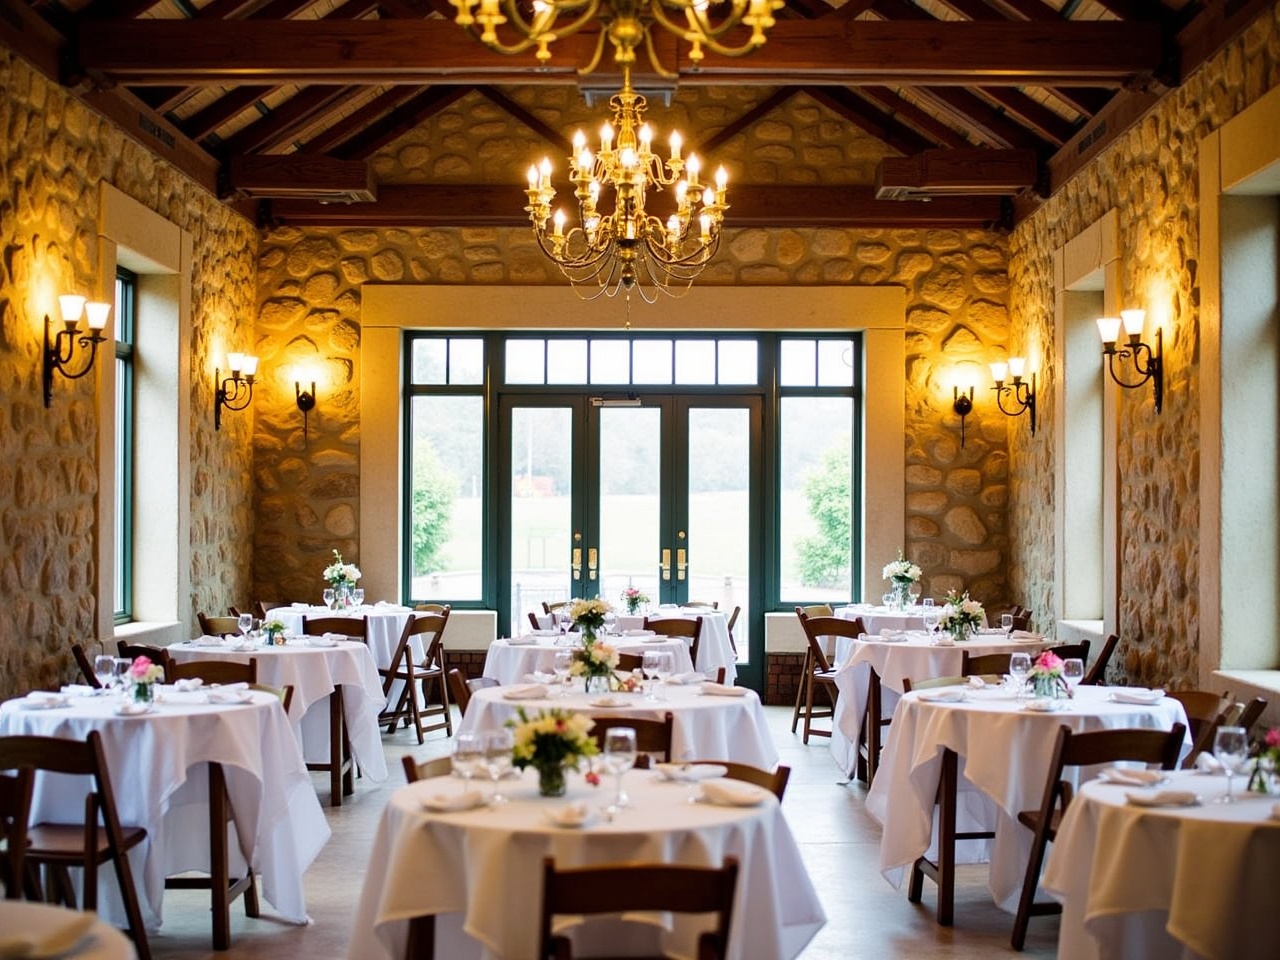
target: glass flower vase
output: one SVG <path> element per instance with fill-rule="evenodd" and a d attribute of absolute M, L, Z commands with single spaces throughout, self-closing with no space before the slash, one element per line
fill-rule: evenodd
<path fill-rule="evenodd" d="M 565 771 L 564 767 L 559 764 L 546 764 L 538 767 L 539 783 L 539 792 L 541 796 L 550 797 L 559 797 L 565 795 L 567 787 Z"/>
<path fill-rule="evenodd" d="M 133 686 L 133 696 L 135 702 L 143 704 L 152 704 L 154 697 L 154 684 L 147 682 L 135 682 Z"/>
<path fill-rule="evenodd" d="M 911 593 L 913 581 L 894 581 L 892 593 L 893 595 L 892 606 L 899 611 L 903 611 L 907 609 L 911 606 Z"/>

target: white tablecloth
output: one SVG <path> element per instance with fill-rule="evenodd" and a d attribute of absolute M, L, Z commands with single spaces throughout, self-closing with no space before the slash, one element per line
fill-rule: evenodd
<path fill-rule="evenodd" d="M 874 635 L 885 629 L 896 630 L 924 630 L 923 614 L 926 608 L 918 605 L 908 607 L 904 610 L 895 610 L 888 607 L 868 604 L 852 604 L 834 608 L 834 615 L 844 619 L 861 618 L 867 632 Z M 934 606 L 936 611 L 941 611 L 941 606 Z"/>
<path fill-rule="evenodd" d="M 1118 728 L 1168 729 L 1187 720 L 1180 702 L 1165 697 L 1152 706 L 1109 701 L 1110 688 L 1081 686 L 1061 710 L 1049 713 L 1030 712 L 1001 690 L 973 691 L 967 703 L 922 702 L 919 690 L 902 697 L 889 730 L 878 773 L 867 796 L 867 810 L 884 827 L 880 851 L 880 871 L 893 884 L 900 887 L 904 870 L 932 846 L 935 804 L 944 747 L 958 754 L 962 778 L 957 831 L 996 829 L 996 837 L 990 857 L 989 886 L 995 902 L 1010 913 L 1015 910 L 1031 846 L 1031 832 L 1016 821 L 1016 813 L 1040 806 L 1058 727 L 1067 724 L 1075 733 Z M 1184 744 L 1183 755 L 1190 751 L 1190 738 Z"/>
<path fill-rule="evenodd" d="M 974 655 L 1020 651 L 1035 654 L 1053 642 L 1042 639 L 1030 642 L 1010 642 L 1002 636 L 989 638 L 981 636 L 962 645 L 946 646 L 935 645 L 925 633 L 908 633 L 906 641 L 886 642 L 871 634 L 861 641 L 838 637 L 835 651 L 836 685 L 839 692 L 830 749 L 840 769 L 850 777 L 854 775 L 858 754 L 856 746 L 867 709 L 870 672 L 873 668 L 880 678 L 882 716 L 891 717 L 904 688 L 904 678 L 918 680 L 932 677 L 960 675 L 963 649 Z"/>
<path fill-rule="evenodd" d="M 474 693 L 459 728 L 460 732 L 496 730 L 516 715 L 516 708 L 523 706 L 527 714 L 554 707 L 597 715 L 660 719 L 669 711 L 673 714 L 673 759 L 730 760 L 772 770 L 780 760 L 768 728 L 758 694 L 745 688 L 742 696 L 729 697 L 701 694 L 699 685 L 667 685 L 668 700 L 650 701 L 640 694 L 626 695 L 631 704 L 621 708 L 600 708 L 588 703 L 600 695 L 584 695 L 579 685 L 576 692 L 566 697 L 516 701 L 507 700 L 501 687 L 480 690 Z"/>
<path fill-rule="evenodd" d="M 531 642 L 515 642 L 503 637 L 491 643 L 486 658 L 483 675 L 504 684 L 524 682 L 527 675 L 536 672 L 553 673 L 555 653 L 564 647 L 558 646 L 554 637 L 540 637 Z M 639 655 L 649 651 L 671 652 L 675 659 L 674 673 L 685 673 L 693 670 L 687 643 L 679 638 L 652 641 L 648 642 L 618 636 L 602 638 L 620 652 Z"/>
<path fill-rule="evenodd" d="M 1127 804 L 1126 794 L 1151 792 L 1093 781 L 1083 786 L 1071 804 L 1051 851 L 1042 886 L 1065 904 L 1059 939 L 1059 957 L 1080 960 L 1120 957 L 1130 960 L 1270 960 L 1277 955 L 1280 926 L 1274 901 L 1280 873 L 1280 820 L 1268 818 L 1278 797 L 1244 793 L 1238 804 L 1222 805 L 1213 801 L 1225 791 L 1225 778 L 1177 770 L 1160 789 L 1190 791 L 1206 801 L 1200 806 L 1152 809 Z M 1247 777 L 1236 776 L 1235 788 L 1242 788 Z"/>
<path fill-rule="evenodd" d="M 76 922 L 87 915 L 56 906 L 22 901 L 0 900 L 0 945 L 11 937 L 26 936 L 38 945 L 43 945 L 46 938 L 62 938 L 69 924 Z M 85 936 L 72 952 L 58 953 L 59 960 L 135 960 L 136 954 L 132 941 L 122 932 L 99 919 L 94 918 Z M 48 953 L 32 953 L 31 956 L 53 956 Z M 0 946 L 0 956 L 6 955 L 4 948 Z"/>
<path fill-rule="evenodd" d="M 686 619 L 703 618 L 696 669 L 714 679 L 719 668 L 725 667 L 725 682 L 732 684 L 736 678 L 736 656 L 729 638 L 727 615 L 721 611 L 698 608 L 688 608 L 682 609 L 660 608 L 649 612 L 649 618 L 681 618 Z M 618 630 L 642 628 L 645 617 L 641 616 L 622 615 L 617 618 Z"/>
<path fill-rule="evenodd" d="M 307 923 L 302 877 L 331 834 L 313 789 L 295 735 L 277 697 L 255 692 L 250 703 L 233 705 L 207 704 L 203 694 L 178 694 L 162 688 L 164 699 L 150 715 L 117 716 L 115 696 L 72 698 L 69 706 L 53 709 L 25 709 L 22 699 L 0 703 L 0 735 L 26 734 L 83 740 L 92 729 L 100 732 L 122 825 L 145 827 L 148 839 L 130 853 L 144 918 L 152 928 L 161 923 L 165 876 L 189 870 L 209 870 L 207 762 L 222 763 L 233 810 L 236 838 L 229 844 L 234 868 L 241 855 L 260 872 L 262 893 L 286 921 Z M 69 823 L 83 822 L 85 787 L 61 775 L 37 775 L 33 799 L 33 819 Z M 126 923 L 111 866 L 101 868 L 100 912 L 117 924 Z"/>
<path fill-rule="evenodd" d="M 365 775 L 379 783 L 387 778 L 387 769 L 377 718 L 385 702 L 375 660 L 367 645 L 353 641 L 340 641 L 334 647 L 314 647 L 298 638 L 282 646 L 264 646 L 245 651 L 234 651 L 196 645 L 190 642 L 171 645 L 168 649 L 174 659 L 182 662 L 205 659 L 231 660 L 246 663 L 251 659 L 257 659 L 259 682 L 277 687 L 293 686 L 290 718 L 308 762 L 323 763 L 329 760 L 329 719 L 328 698 L 340 684 L 343 688 L 343 712 L 353 755 Z"/>
<path fill-rule="evenodd" d="M 613 777 L 595 789 L 570 772 L 568 797 L 555 799 L 538 798 L 534 771 L 528 770 L 519 782 L 504 785 L 510 804 L 458 813 L 432 814 L 421 805 L 424 796 L 461 791 L 461 782 L 450 778 L 423 781 L 398 790 L 387 804 L 375 838 L 348 953 L 349 960 L 400 960 L 410 917 L 437 914 L 436 956 L 457 960 L 484 957 L 505 960 L 534 960 L 538 943 L 542 858 L 553 855 L 562 867 L 636 860 L 719 867 L 727 855 L 741 862 L 730 936 L 730 958 L 795 958 L 826 920 L 778 803 L 771 795 L 754 807 L 726 807 L 686 803 L 688 785 L 662 782 L 649 771 L 632 771 L 623 778 L 632 802 L 612 823 L 600 818 L 583 828 L 557 828 L 547 819 L 548 812 L 568 802 L 584 801 L 596 809 L 613 797 Z M 704 918 L 677 918 L 669 931 L 646 925 L 626 932 L 624 939 L 659 940 L 669 956 L 692 957 L 697 931 L 708 928 Z M 610 949 L 620 946 L 615 927 Z"/>

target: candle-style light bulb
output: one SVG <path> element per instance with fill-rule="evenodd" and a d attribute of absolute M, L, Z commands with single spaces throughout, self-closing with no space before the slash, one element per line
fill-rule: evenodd
<path fill-rule="evenodd" d="M 671 151 L 671 160 L 680 160 L 683 142 L 681 134 L 677 131 L 673 131 L 669 138 L 669 144 Z"/>
<path fill-rule="evenodd" d="M 544 187 L 549 184 L 552 170 L 550 159 L 545 156 L 541 162 L 539 170 L 540 174 L 540 186 Z"/>
<path fill-rule="evenodd" d="M 614 133 L 612 126 L 607 121 L 602 125 L 600 133 L 602 144 L 601 151 L 607 153 L 611 150 Z"/>
<path fill-rule="evenodd" d="M 532 165 L 528 168 L 527 175 L 529 190 L 537 190 L 539 183 L 539 172 L 536 165 Z"/>
<path fill-rule="evenodd" d="M 1097 324 L 1101 339 L 1104 345 L 1113 345 L 1118 339 L 1121 322 L 1120 318 L 1108 317 L 1097 318 Z"/>
<path fill-rule="evenodd" d="M 647 154 L 651 152 L 651 144 L 653 135 L 653 131 L 649 124 L 645 123 L 640 127 L 639 136 L 640 150 L 642 154 Z"/>
<path fill-rule="evenodd" d="M 559 237 L 563 237 L 563 231 L 566 220 L 566 216 L 563 210 L 557 209 L 553 216 L 554 236 Z"/>
<path fill-rule="evenodd" d="M 1145 323 L 1145 310 L 1138 309 L 1121 310 L 1121 321 L 1126 335 L 1130 337 L 1141 337 Z"/>
<path fill-rule="evenodd" d="M 992 377 L 997 385 L 1002 384 L 1007 378 L 1008 368 L 1008 364 L 1001 362 L 992 362 L 990 366 Z"/>
<path fill-rule="evenodd" d="M 1021 357 L 1011 357 L 1008 362 L 1008 370 L 1010 375 L 1015 381 L 1020 379 L 1024 375 L 1026 359 Z"/>
<path fill-rule="evenodd" d="M 688 159 L 687 164 L 688 179 L 691 186 L 698 186 L 697 179 L 700 168 L 700 160 L 696 154 L 691 154 Z"/>

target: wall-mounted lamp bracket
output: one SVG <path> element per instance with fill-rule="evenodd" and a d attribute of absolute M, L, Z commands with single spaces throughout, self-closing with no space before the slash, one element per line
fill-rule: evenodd
<path fill-rule="evenodd" d="M 996 379 L 994 389 L 996 393 L 998 408 L 1007 416 L 1016 417 L 1027 411 L 1029 415 L 1030 434 L 1034 437 L 1036 430 L 1036 374 L 1032 372 L 1029 385 L 1019 374 L 1012 377 L 1010 386 L 1005 386 L 1003 378 Z M 1004 400 L 1006 394 L 1012 394 L 1012 401 L 1016 406 L 1011 409 L 1006 407 Z"/>
<path fill-rule="evenodd" d="M 1109 372 L 1112 379 L 1119 386 L 1128 389 L 1139 388 L 1149 380 L 1153 383 L 1155 411 L 1162 412 L 1163 385 L 1162 329 L 1155 329 L 1155 349 L 1141 341 L 1141 333 L 1129 333 L 1127 346 L 1118 349 L 1115 339 L 1103 342 L 1103 353 L 1107 359 Z M 1127 382 L 1116 373 L 1116 358 L 1123 360 L 1132 359 L 1134 370 L 1141 378 L 1134 382 Z"/>
<path fill-rule="evenodd" d="M 256 357 L 244 357 L 244 373 L 233 359 L 233 366 L 227 379 L 221 378 L 219 370 L 215 369 L 215 431 L 220 429 L 223 408 L 234 411 L 244 410 L 251 402 L 257 363 Z"/>
<path fill-rule="evenodd" d="M 48 313 L 44 318 L 44 339 L 42 379 L 44 407 L 51 407 L 53 376 L 55 370 L 68 379 L 80 379 L 93 369 L 98 344 L 107 340 L 104 331 L 111 305 L 106 303 L 86 303 L 85 298 L 77 295 L 59 296 L 63 329 L 54 331 L 54 322 Z M 87 312 L 89 329 L 85 333 L 78 328 L 82 311 Z M 78 356 L 82 365 L 78 370 L 73 369 L 73 362 Z M 88 347 L 87 360 L 83 350 Z"/>
<path fill-rule="evenodd" d="M 958 387 L 953 387 L 953 410 L 960 417 L 961 433 L 961 445 L 963 449 L 965 442 L 965 425 L 966 417 L 972 412 L 973 386 L 969 387 L 967 393 L 961 393 Z"/>
<path fill-rule="evenodd" d="M 316 390 L 315 381 L 311 382 L 309 391 L 302 390 L 299 382 L 295 381 L 295 392 L 296 404 L 303 414 L 304 418 L 304 444 L 308 438 L 308 419 L 310 411 L 316 407 Z"/>

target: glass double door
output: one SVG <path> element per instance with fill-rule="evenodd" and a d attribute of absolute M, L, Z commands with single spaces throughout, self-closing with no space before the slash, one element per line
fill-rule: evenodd
<path fill-rule="evenodd" d="M 501 614 L 514 633 L 528 628 L 528 611 L 541 612 L 542 603 L 573 597 L 603 597 L 621 611 L 623 589 L 637 587 L 655 608 L 663 603 L 716 602 L 726 616 L 741 607 L 733 632 L 738 652 L 740 682 L 758 686 L 763 658 L 763 634 L 758 593 L 761 583 L 760 504 L 761 398 L 750 396 L 659 396 L 617 401 L 583 396 L 504 397 L 499 403 L 502 489 L 497 500 L 507 512 L 499 526 L 501 557 L 499 594 L 509 605 Z"/>

